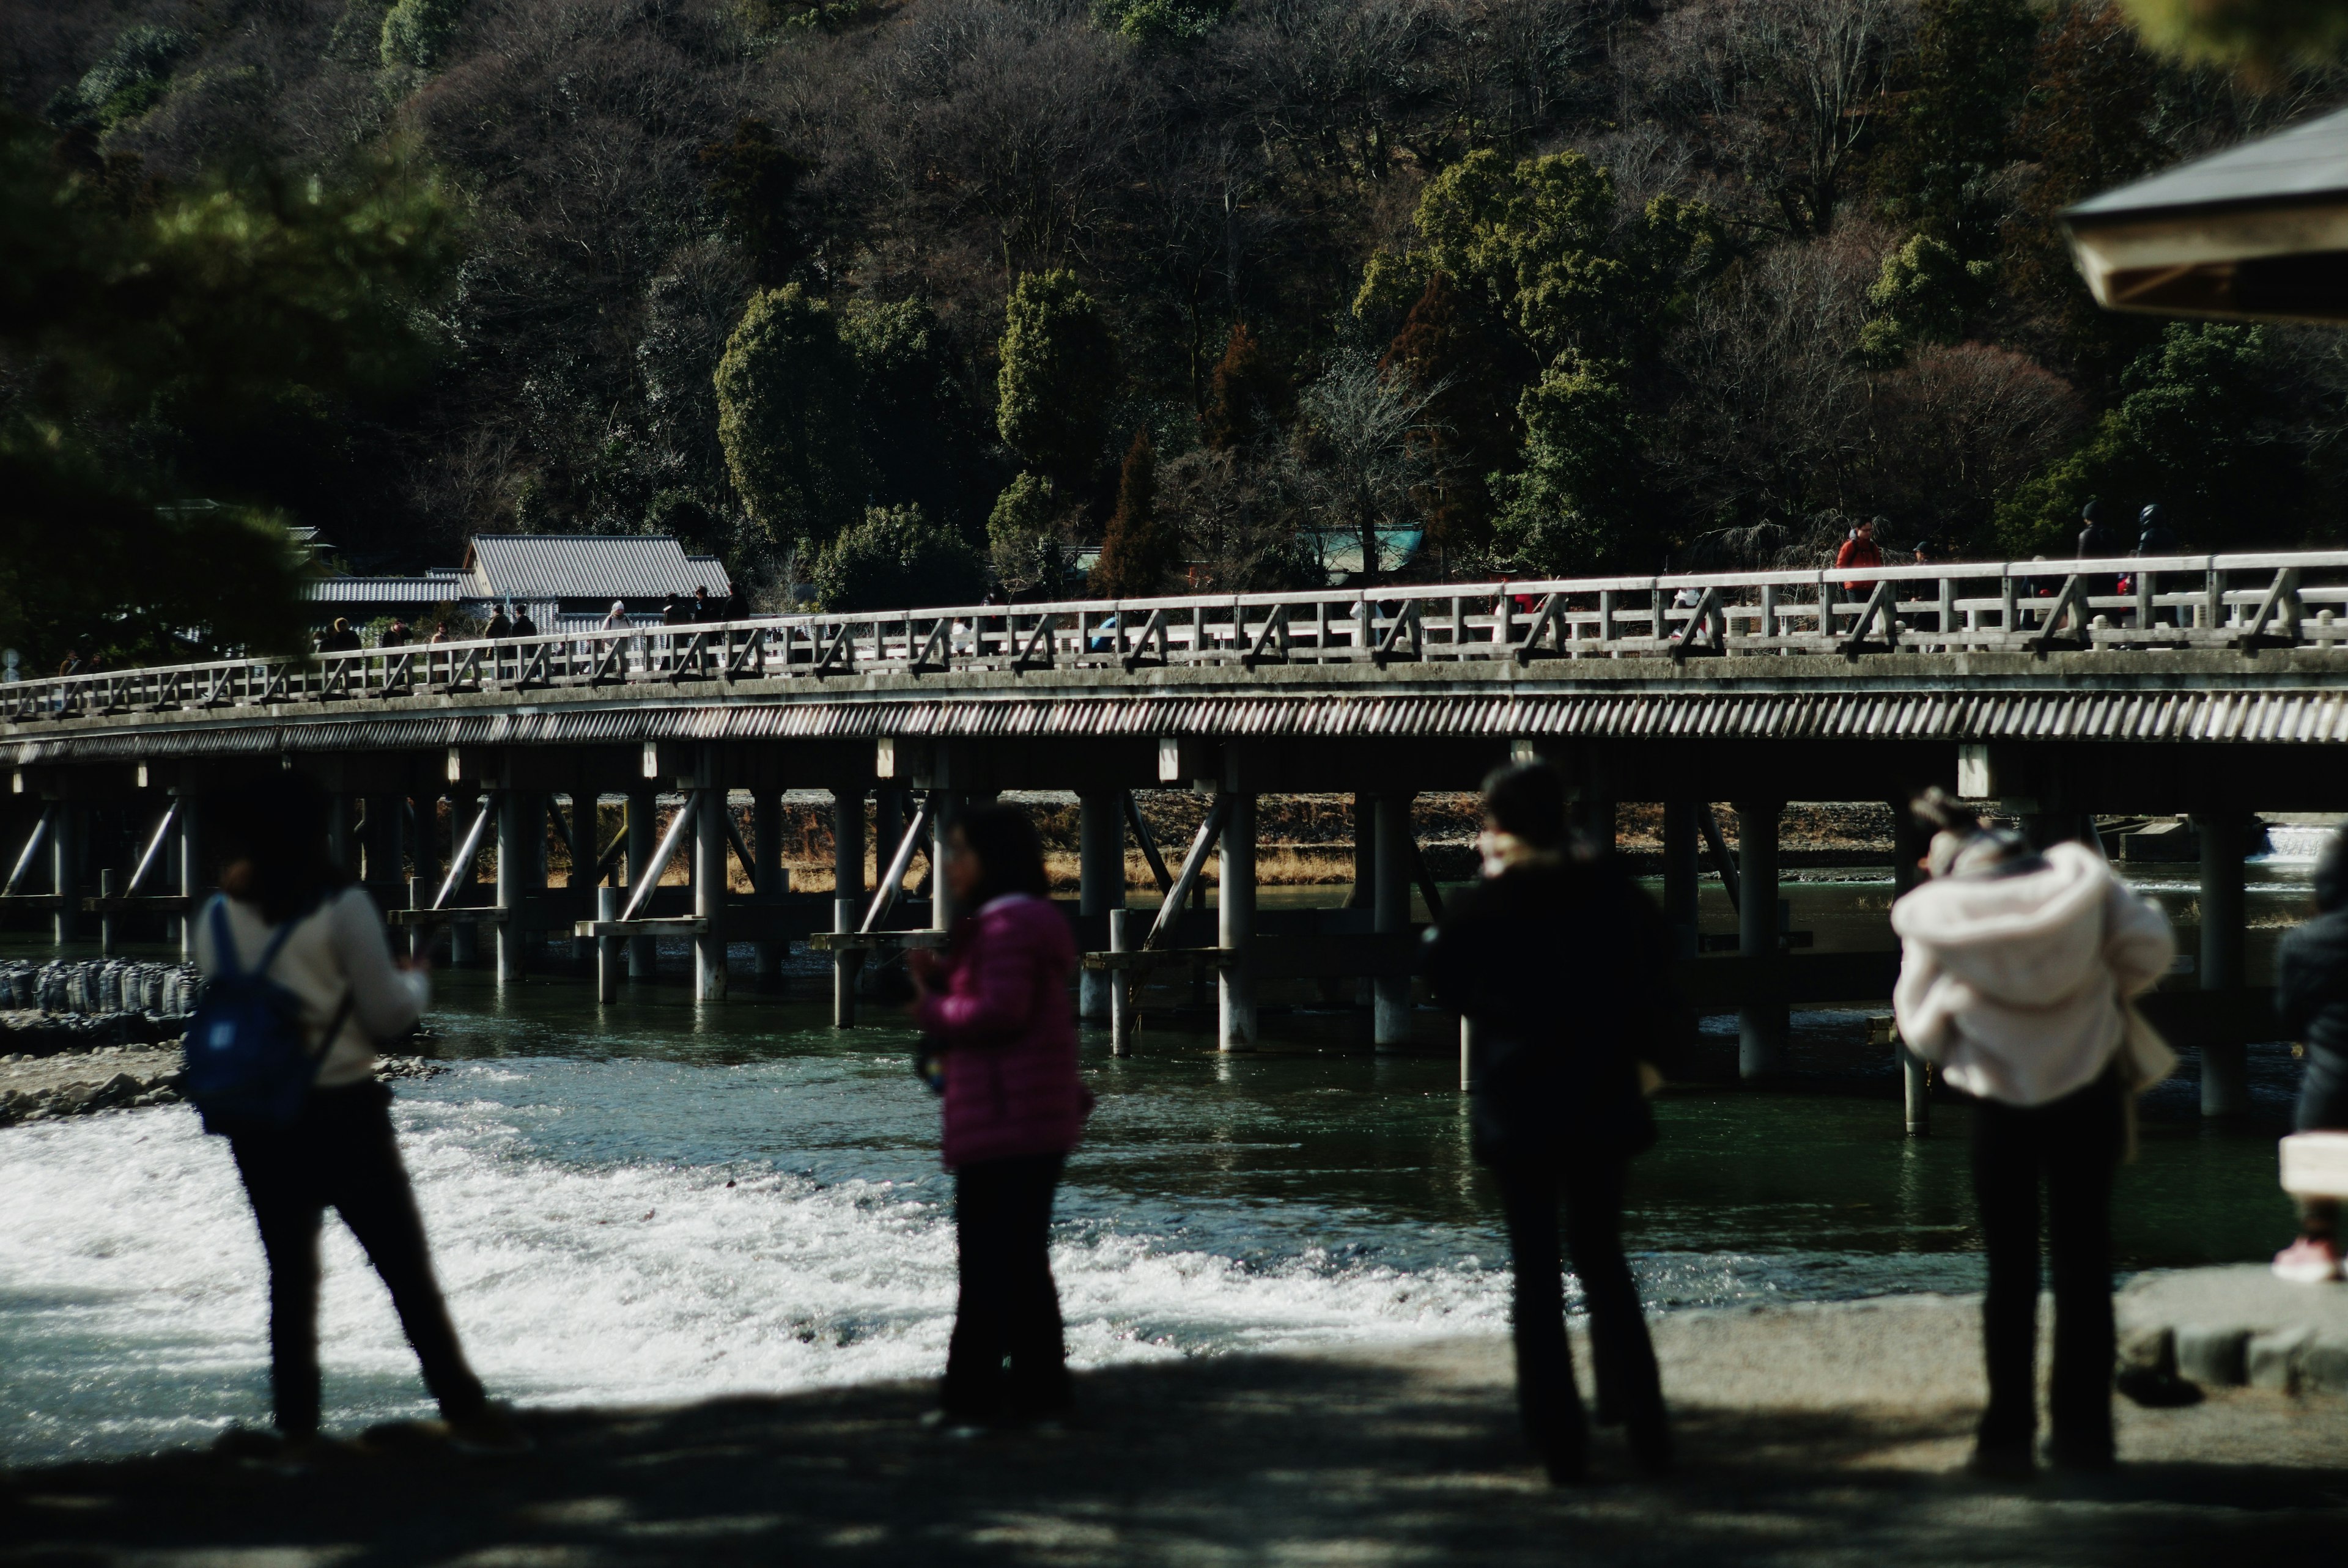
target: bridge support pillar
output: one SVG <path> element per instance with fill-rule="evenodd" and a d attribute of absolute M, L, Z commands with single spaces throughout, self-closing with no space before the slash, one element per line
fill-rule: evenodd
<path fill-rule="evenodd" d="M 835 787 L 832 791 L 832 829 L 834 844 L 834 932 L 848 933 L 857 930 L 864 910 L 864 790 Z M 860 952 L 841 951 L 833 953 L 833 1025 L 839 1029 L 855 1025 L 857 989 L 862 956 Z"/>
<path fill-rule="evenodd" d="M 572 894 L 572 920 L 599 907 L 595 890 L 602 879 L 599 876 L 599 795 L 593 785 L 583 777 L 577 780 L 570 792 L 567 819 L 572 849 L 571 868 L 565 883 Z M 572 960 L 582 965 L 601 955 L 601 941 L 573 936 Z"/>
<path fill-rule="evenodd" d="M 779 791 L 763 790 L 753 793 L 751 848 L 753 856 L 752 878 L 755 894 L 762 899 L 778 899 L 787 888 L 788 877 L 782 863 L 783 813 Z M 764 938 L 756 944 L 756 975 L 762 980 L 779 981 L 788 942 Z"/>
<path fill-rule="evenodd" d="M 75 941 L 78 934 L 82 834 L 86 820 L 85 809 L 73 800 L 59 801 L 50 835 L 53 892 L 59 897 L 59 905 L 53 917 L 53 941 L 59 947 Z"/>
<path fill-rule="evenodd" d="M 1373 925 L 1378 934 L 1407 933 L 1410 927 L 1411 856 L 1410 794 L 1389 794 L 1377 795 L 1375 807 L 1375 850 L 1373 874 Z M 1373 983 L 1373 1044 L 1375 1049 L 1400 1049 L 1410 1042 L 1411 979 L 1406 968 L 1376 975 Z"/>
<path fill-rule="evenodd" d="M 477 794 L 452 790 L 450 797 L 450 853 L 453 859 L 482 804 Z M 470 966 L 479 963 L 479 926 L 476 922 L 452 922 L 449 930 L 449 960 L 452 966 Z M 450 889 L 450 905 L 470 903 L 470 884 L 478 880 L 475 867 L 466 867 L 461 871 L 465 880 Z"/>
<path fill-rule="evenodd" d="M 398 902 L 406 883 L 404 801 L 400 795 L 376 794 L 366 797 L 363 846 L 364 859 L 364 880 L 381 907 L 392 907 Z"/>
<path fill-rule="evenodd" d="M 1258 1011 L 1252 954 L 1256 898 L 1257 797 L 1251 792 L 1229 794 L 1230 815 L 1219 841 L 1218 945 L 1226 950 L 1218 973 L 1219 1049 L 1224 1051 L 1249 1051 L 1258 1045 Z"/>
<path fill-rule="evenodd" d="M 726 830 L 727 794 L 722 786 L 705 785 L 701 807 L 693 825 L 693 905 L 695 919 L 707 921 L 707 927 L 694 938 L 695 1001 L 722 1001 L 727 994 L 726 948 L 724 916 L 726 899 L 728 842 Z M 705 777 L 709 770 L 705 762 L 701 770 Z"/>
<path fill-rule="evenodd" d="M 182 962 L 193 962 L 199 903 L 205 891 L 201 868 L 201 797 L 191 793 L 179 795 L 180 817 L 177 832 L 177 891 L 189 900 L 188 915 L 178 922 L 177 932 Z"/>
<path fill-rule="evenodd" d="M 1746 801 L 1735 804 L 1739 825 L 1739 909 L 1740 955 L 1757 962 L 1753 991 L 1740 1009 L 1739 1076 L 1748 1081 L 1773 1077 L 1787 1066 L 1787 1011 L 1779 989 L 1778 856 L 1780 802 Z"/>
<path fill-rule="evenodd" d="M 535 859 L 528 841 L 536 799 L 522 791 L 508 789 L 499 793 L 496 823 L 496 904 L 503 917 L 495 929 L 496 972 L 500 984 L 521 979 L 525 966 L 525 938 L 521 923 L 530 868 Z"/>
<path fill-rule="evenodd" d="M 603 934 L 593 938 L 598 1001 L 606 1004 L 616 1001 L 621 973 L 624 961 L 622 950 L 623 938 Z M 624 891 L 617 886 L 599 886 L 593 889 L 595 918 L 601 921 L 616 921 L 623 912 Z"/>
<path fill-rule="evenodd" d="M 625 817 L 626 845 L 623 856 L 630 897 L 644 879 L 654 875 L 651 861 L 658 844 L 658 792 L 649 788 L 631 791 L 627 796 Z M 655 938 L 649 937 L 628 938 L 628 975 L 631 980 L 650 982 L 655 976 L 657 948 Z M 649 894 L 643 913 L 650 914 Z"/>
<path fill-rule="evenodd" d="M 1112 916 L 1126 904 L 1124 826 L 1121 793 L 1113 790 L 1097 790 L 1079 795 L 1079 857 L 1080 886 L 1079 914 L 1088 919 Z M 1085 970 L 1079 981 L 1079 1017 L 1087 1023 L 1110 1022 L 1113 991 L 1119 977 L 1110 972 Z"/>
<path fill-rule="evenodd" d="M 1109 976 L 1111 1055 L 1118 1057 L 1131 1056 L 1138 1015 L 1139 972 L 1116 971 Z M 1108 911 L 1108 950 L 1116 954 L 1136 950 L 1148 933 L 1151 917 L 1148 911 L 1114 908 Z"/>
<path fill-rule="evenodd" d="M 1663 804 L 1663 907 L 1676 958 L 1695 958 L 1699 948 L 1699 832 L 1694 802 L 1669 801 Z"/>
<path fill-rule="evenodd" d="M 2199 965 L 2200 989 L 2207 991 L 2237 990 L 2245 983 L 2245 922 L 2244 857 L 2249 848 L 2247 825 L 2240 812 L 2219 812 L 2193 817 L 2200 850 L 2200 932 Z M 2248 1110 L 2246 1047 L 2239 1041 L 2205 1043 L 2201 1050 L 2201 1109 L 2205 1117 L 2236 1117 Z"/>
<path fill-rule="evenodd" d="M 944 874 L 951 832 L 973 797 L 959 792 L 940 791 L 935 794 L 930 840 L 930 866 L 926 887 L 930 895 L 932 930 L 949 932 L 963 912 L 948 886 Z"/>

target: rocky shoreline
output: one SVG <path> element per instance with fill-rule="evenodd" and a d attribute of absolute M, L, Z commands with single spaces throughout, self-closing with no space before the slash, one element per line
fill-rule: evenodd
<path fill-rule="evenodd" d="M 0 1128 L 62 1118 L 180 1102 L 182 1052 L 178 1040 L 161 1043 L 108 1043 L 70 1050 L 0 1052 Z M 377 1076 L 388 1079 L 427 1079 L 446 1071 L 446 1065 L 413 1056 L 385 1057 L 377 1062 Z M 15 1032 L 0 1032 L 0 1044 L 17 1045 Z M 103 1025 L 111 1020 L 81 1020 Z"/>

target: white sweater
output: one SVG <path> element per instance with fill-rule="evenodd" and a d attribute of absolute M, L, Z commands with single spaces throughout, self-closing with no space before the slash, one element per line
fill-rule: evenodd
<path fill-rule="evenodd" d="M 314 1044 L 349 997 L 352 1008 L 335 1039 L 326 1044 L 316 1083 L 323 1088 L 362 1081 L 373 1072 L 376 1041 L 401 1035 L 419 1020 L 429 1000 L 428 980 L 422 973 L 400 970 L 395 966 L 379 909 L 364 887 L 353 885 L 301 919 L 271 966 L 270 977 L 302 1000 L 304 1024 Z M 251 903 L 224 898 L 238 968 L 250 971 L 275 933 Z M 208 907 L 199 914 L 196 948 L 197 964 L 208 977 L 226 968 L 213 944 L 213 919 Z"/>
<path fill-rule="evenodd" d="M 2025 1107 L 2053 1101 L 2096 1080 L 2121 1045 L 2125 1025 L 2120 1004 L 2149 989 L 2170 963 L 2175 943 L 2165 915 L 2129 890 L 2099 855 L 2075 843 L 2049 847 L 2040 869 L 2013 875 L 1971 874 L 1935 879 L 1910 891 L 1892 907 L 1891 922 L 1904 947 L 1893 1003 L 1902 1039 L 1917 1055 L 1941 1064 L 1948 1082 L 1968 1092 Z"/>

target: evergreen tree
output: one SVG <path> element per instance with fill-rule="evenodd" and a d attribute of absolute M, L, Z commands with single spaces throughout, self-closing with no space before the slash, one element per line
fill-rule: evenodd
<path fill-rule="evenodd" d="M 1000 494 L 988 518 L 989 561 L 996 578 L 1010 593 L 1035 590 L 1053 596 L 1066 587 L 1066 552 L 1061 536 L 1061 510 L 1052 481 L 1024 471 Z"/>
<path fill-rule="evenodd" d="M 304 645 L 298 584 L 307 567 L 282 523 L 332 520 L 307 507 L 336 470 L 333 435 L 370 421 L 425 381 L 442 355 L 428 314 L 457 259 L 445 207 L 436 189 L 384 167 L 346 184 L 264 178 L 181 198 L 72 165 L 45 127 L 3 116 L 0 122 L 0 359 L 9 369 L 0 404 L 0 639 L 43 669 L 74 645 L 117 661 L 185 654 L 184 631 L 201 627 L 214 642 L 276 652 Z M 289 431 L 316 439 L 290 446 L 275 443 Z"/>
<path fill-rule="evenodd" d="M 2122 374 L 2123 399 L 2101 418 L 2085 446 L 2017 489 L 1997 510 L 1999 543 L 2012 558 L 2062 550 L 2085 501 L 2096 497 L 2124 519 L 2146 503 L 2161 502 L 2179 536 L 2199 548 L 2219 550 L 2279 540 L 2298 532 L 2307 499 L 2309 454 L 2287 434 L 2267 329 L 2230 325 L 2175 323 Z"/>
<path fill-rule="evenodd" d="M 860 438 L 875 492 L 886 501 L 917 504 L 930 518 L 953 528 L 975 542 L 983 538 L 986 511 L 1003 473 L 945 329 L 926 300 L 913 299 L 891 303 L 852 302 L 841 315 L 841 333 L 858 371 Z"/>
<path fill-rule="evenodd" d="M 1080 487 L 1089 480 L 1100 458 L 1107 405 L 1117 384 L 1116 343 L 1098 307 L 1071 271 L 1060 270 L 1022 276 L 1006 303 L 1006 327 L 1000 344 L 997 422 L 1002 439 L 1036 472 Z"/>
<path fill-rule="evenodd" d="M 1165 592 L 1179 564 L 1176 538 L 1157 515 L 1157 457 L 1146 430 L 1137 430 L 1121 468 L 1116 508 L 1104 538 L 1101 552 L 1089 581 L 1094 595 L 1108 598 L 1139 598 Z"/>
<path fill-rule="evenodd" d="M 1618 567 L 1639 555 L 1636 421 L 1619 364 L 1588 362 L 1570 354 L 1560 357 L 1525 395 L 1519 413 L 1526 430 L 1521 472 L 1494 479 L 1493 488 L 1500 506 L 1495 529 L 1499 546 L 1518 569 L 1553 575 L 1585 574 Z"/>
<path fill-rule="evenodd" d="M 1213 372 L 1207 408 L 1200 417 L 1200 438 L 1211 450 L 1225 451 L 1249 447 L 1274 434 L 1293 411 L 1293 389 L 1288 378 L 1264 352 L 1257 336 L 1243 321 L 1232 325 L 1225 351 Z"/>
<path fill-rule="evenodd" d="M 860 515 L 870 487 L 859 428 L 859 373 L 831 310 L 796 283 L 756 295 L 746 310 L 716 371 L 720 439 L 734 484 L 752 516 L 778 542 L 826 544 Z"/>
<path fill-rule="evenodd" d="M 1913 86 L 1902 96 L 1876 177 L 1891 217 L 1912 224 L 1969 262 L 1994 258 L 2006 206 L 1993 181 L 2014 156 L 2009 129 L 2026 85 L 2038 20 L 2027 0 L 1925 0 L 1912 63 Z"/>

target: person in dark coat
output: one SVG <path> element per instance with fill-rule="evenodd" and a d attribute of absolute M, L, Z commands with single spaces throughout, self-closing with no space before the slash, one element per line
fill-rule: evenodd
<path fill-rule="evenodd" d="M 493 640 L 510 637 L 513 633 L 513 624 L 507 615 L 505 606 L 501 602 L 495 606 L 484 630 L 483 637 Z"/>
<path fill-rule="evenodd" d="M 2348 1132 L 2348 828 L 2333 833 L 2319 856 L 2313 880 L 2319 914 L 2284 935 L 2276 956 L 2275 1011 L 2305 1050 L 2305 1072 L 2295 1109 L 2295 1131 Z M 2302 1236 L 2273 1260 L 2276 1276 L 2297 1282 L 2318 1283 L 2342 1278 L 2343 1271 L 2339 1224 L 2341 1204 L 2335 1198 L 2306 1197 L 2300 1199 Z"/>
<path fill-rule="evenodd" d="M 1599 1422 L 1624 1424 L 1635 1460 L 1651 1474 L 1668 1470 L 1673 1451 L 1654 1358 L 1621 1236 L 1628 1162 L 1653 1145 L 1656 1130 L 1644 1096 L 1649 1061 L 1682 1021 L 1669 960 L 1669 934 L 1659 910 L 1603 851 L 1569 839 L 1562 780 L 1547 764 L 1499 771 L 1485 785 L 1484 879 L 1447 900 L 1443 917 L 1428 937 L 1425 967 L 1438 1001 L 1470 1020 L 1475 1046 L 1470 1127 L 1474 1157 L 1493 1170 L 1500 1187 L 1514 1265 L 1513 1319 L 1519 1409 L 1525 1433 L 1559 1484 L 1579 1480 L 1585 1471 L 1588 1420 L 1576 1389 L 1566 1326 L 1558 1236 L 1560 1197 L 1568 1246 L 1591 1321 Z"/>
<path fill-rule="evenodd" d="M 2144 506 L 2138 517 L 2139 534 L 2134 554 L 2141 559 L 2175 554 L 2179 547 L 2177 536 L 2168 524 L 2164 508 L 2157 503 Z"/>
<path fill-rule="evenodd" d="M 2099 500 L 2091 499 L 2083 506 L 2081 513 L 2082 527 L 2077 537 L 2076 558 L 2083 559 L 2110 559 L 2122 553 L 2123 547 L 2117 533 L 2103 525 Z"/>
<path fill-rule="evenodd" d="M 519 638 L 537 636 L 539 630 L 525 606 L 518 609 L 511 623 L 510 635 Z"/>

